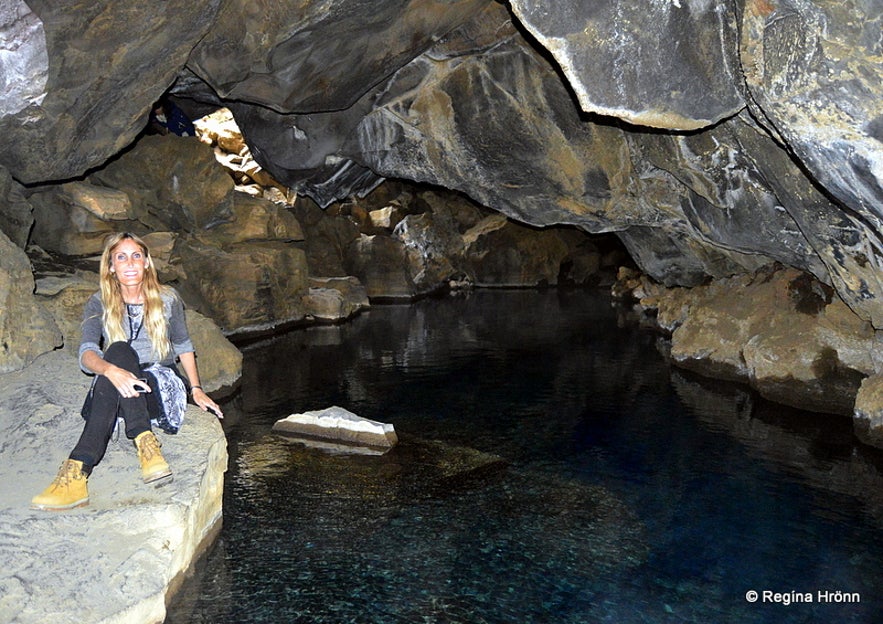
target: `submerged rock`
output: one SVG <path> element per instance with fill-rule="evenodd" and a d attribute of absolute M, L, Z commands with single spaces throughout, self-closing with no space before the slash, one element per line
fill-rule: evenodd
<path fill-rule="evenodd" d="M 307 446 L 298 438 L 271 436 L 240 448 L 239 459 L 240 468 L 238 478 L 247 481 L 249 486 L 259 489 L 264 480 L 290 476 L 293 472 L 306 480 L 303 496 L 309 496 L 313 487 L 331 492 L 343 499 L 359 499 L 371 504 L 402 498 L 445 498 L 457 492 L 496 483 L 508 464 L 501 456 L 475 449 L 439 441 L 404 435 L 396 446 L 379 455 L 331 453 L 317 446 Z"/>
<path fill-rule="evenodd" d="M 269 438 L 240 446 L 239 467 L 235 478 L 245 490 L 254 490 L 256 496 L 277 489 L 281 480 L 296 494 L 290 510 L 306 533 L 302 541 L 322 542 L 337 525 L 333 518 L 344 518 L 369 540 L 391 531 L 397 532 L 396 559 L 409 566 L 400 572 L 402 578 L 435 578 L 439 565 L 456 565 L 451 559 L 464 551 L 483 554 L 482 561 L 489 564 L 499 551 L 512 547 L 512 535 L 531 534 L 535 540 L 517 545 L 517 556 L 525 562 L 524 573 L 537 574 L 550 567 L 567 568 L 569 573 L 590 579 L 598 574 L 628 569 L 646 561 L 648 549 L 644 527 L 635 511 L 606 488 L 548 474 L 540 470 L 515 470 L 503 456 L 460 444 L 403 434 L 399 444 L 385 455 L 372 457 L 331 454 Z M 420 521 L 412 527 L 397 521 L 402 514 L 420 514 Z M 464 538 L 463 526 L 476 529 Z M 431 505 L 433 513 L 425 513 L 425 505 Z M 414 531 L 405 536 L 399 530 Z"/>
<path fill-rule="evenodd" d="M 179 285 L 179 291 L 186 302 L 216 322 L 226 334 L 248 331 L 265 330 L 303 319 L 306 313 L 302 299 L 308 291 L 308 268 L 303 250 L 283 242 L 254 242 L 229 245 L 225 247 L 189 241 L 176 247 L 188 278 Z"/>

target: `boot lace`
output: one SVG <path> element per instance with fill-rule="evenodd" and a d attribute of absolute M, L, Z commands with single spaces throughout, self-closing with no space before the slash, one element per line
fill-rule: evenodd
<path fill-rule="evenodd" d="M 65 461 L 60 468 L 58 473 L 51 485 L 56 488 L 62 488 L 67 486 L 73 481 L 82 477 L 82 473 L 72 461 Z"/>
<path fill-rule="evenodd" d="M 140 454 L 145 461 L 149 461 L 155 456 L 160 454 L 160 444 L 155 435 L 145 435 L 139 439 L 138 449 Z"/>

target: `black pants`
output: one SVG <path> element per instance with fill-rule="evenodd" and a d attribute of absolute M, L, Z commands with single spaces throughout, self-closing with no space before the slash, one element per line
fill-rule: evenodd
<path fill-rule="evenodd" d="M 110 381 L 105 376 L 98 376 L 92 387 L 92 400 L 83 431 L 77 444 L 70 455 L 70 459 L 82 461 L 86 475 L 100 462 L 105 453 L 119 415 L 124 419 L 126 435 L 131 439 L 142 433 L 151 429 L 147 397 L 143 394 L 130 398 L 123 398 Z M 142 376 L 138 355 L 126 342 L 117 342 L 112 344 L 105 350 L 104 360 L 133 373 L 138 377 Z"/>

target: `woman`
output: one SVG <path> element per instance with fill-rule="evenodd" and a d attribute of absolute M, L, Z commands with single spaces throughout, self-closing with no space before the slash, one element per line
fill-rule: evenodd
<path fill-rule="evenodd" d="M 219 418 L 223 417 L 219 407 L 201 388 L 193 346 L 186 327 L 182 302 L 174 289 L 160 285 L 149 251 L 143 240 L 129 232 L 110 235 L 105 244 L 100 263 L 100 291 L 94 294 L 85 306 L 79 361 L 83 371 L 96 375 L 83 409 L 85 426 L 78 442 L 52 483 L 44 492 L 32 499 L 32 508 L 47 510 L 71 509 L 88 503 L 87 480 L 92 470 L 103 458 L 118 418 L 124 421 L 126 437 L 134 440 L 145 484 L 171 477 L 171 469 L 161 454 L 159 441 L 151 429 L 151 421 L 170 433 L 176 433 L 186 409 L 186 388 L 175 367 L 176 356 L 188 380 L 194 403 L 204 410 L 212 410 Z"/>

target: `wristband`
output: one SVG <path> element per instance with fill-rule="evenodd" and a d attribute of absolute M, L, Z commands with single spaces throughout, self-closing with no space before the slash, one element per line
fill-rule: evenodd
<path fill-rule="evenodd" d="M 202 386 L 200 385 L 194 385 L 192 386 L 191 387 L 191 395 L 193 391 L 193 390 L 198 389 L 203 390 Z"/>

